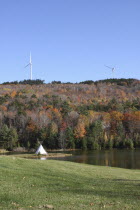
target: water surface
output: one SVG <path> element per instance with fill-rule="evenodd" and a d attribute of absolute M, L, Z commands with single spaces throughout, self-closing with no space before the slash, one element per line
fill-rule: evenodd
<path fill-rule="evenodd" d="M 67 157 L 55 158 L 48 158 L 50 159 L 54 159 L 66 161 L 70 161 L 80 163 L 82 163 L 94 165 L 98 165 L 107 166 L 124 168 L 133 169 L 140 169 L 140 149 L 134 150 L 119 150 L 115 149 L 113 150 L 109 150 L 91 151 L 69 151 L 69 153 L 72 153 L 72 156 Z M 66 151 L 65 152 L 66 154 Z"/>

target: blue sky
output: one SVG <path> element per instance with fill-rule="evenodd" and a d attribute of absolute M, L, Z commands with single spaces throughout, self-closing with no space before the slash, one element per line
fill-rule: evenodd
<path fill-rule="evenodd" d="M 29 79 L 30 75 L 29 69 L 24 67 L 29 61 L 30 50 L 32 54 L 33 70 L 33 79 L 43 79 L 47 82 L 55 81 L 69 82 L 76 82 L 88 80 L 96 80 L 110 78 L 113 76 L 110 69 L 106 68 L 105 65 L 116 67 L 114 78 L 135 78 L 140 79 L 140 0 L 64 0 L 0 0 L 0 69 L 1 73 L 0 82 Z"/>

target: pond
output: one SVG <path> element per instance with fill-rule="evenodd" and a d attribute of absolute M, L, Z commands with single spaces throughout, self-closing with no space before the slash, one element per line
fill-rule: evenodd
<path fill-rule="evenodd" d="M 98 150 L 100 151 L 95 150 L 89 151 L 90 150 L 84 151 L 80 150 L 70 151 L 62 151 L 64 152 L 57 151 L 51 152 L 53 151 L 48 152 L 50 156 L 51 157 L 44 157 L 44 156 L 40 158 L 38 155 L 38 157 L 33 153 L 15 153 L 9 152 L 11 153 L 7 153 L 4 155 L 11 155 L 24 158 L 29 158 L 45 160 L 52 159 L 75 162 L 80 163 L 82 163 L 94 165 L 108 166 L 113 167 L 117 167 L 131 169 L 140 169 L 140 149 L 128 150 L 125 149 L 121 150 L 115 149 L 111 149 L 113 150 Z"/>
<path fill-rule="evenodd" d="M 140 149 L 134 150 L 119 150 L 115 149 L 113 150 L 109 150 L 91 151 L 71 151 L 67 152 L 72 154 L 72 156 L 65 157 L 51 158 L 48 159 L 54 159 L 66 161 L 70 161 L 80 163 L 90 164 L 94 165 L 98 165 L 107 166 L 124 168 L 131 169 L 140 169 Z M 65 152 L 66 154 L 66 150 Z"/>

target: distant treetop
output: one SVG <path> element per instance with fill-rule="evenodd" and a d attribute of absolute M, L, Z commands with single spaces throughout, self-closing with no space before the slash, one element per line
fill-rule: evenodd
<path fill-rule="evenodd" d="M 120 79 L 112 78 L 112 79 L 98 80 L 99 81 L 87 80 L 79 83 L 82 84 L 90 84 L 91 86 L 91 84 L 106 83 L 114 83 L 118 85 L 125 86 L 123 85 L 128 85 L 128 86 L 132 84 L 134 82 L 139 80 L 137 80 L 132 78 L 126 79 L 122 78 Z"/>
<path fill-rule="evenodd" d="M 25 80 L 21 81 L 17 82 L 19 81 L 7 82 L 2 83 L 3 85 L 8 84 L 16 84 L 14 85 L 19 84 L 23 84 L 36 85 L 44 84 L 44 80 L 36 79 L 37 80 L 32 80 L 28 79 L 30 80 Z"/>

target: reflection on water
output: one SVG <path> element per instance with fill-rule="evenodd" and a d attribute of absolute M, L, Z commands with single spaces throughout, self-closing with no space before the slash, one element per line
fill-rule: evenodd
<path fill-rule="evenodd" d="M 45 157 L 41 157 L 40 160 L 47 160 L 47 158 Z"/>
<path fill-rule="evenodd" d="M 72 151 L 68 152 L 73 154 L 73 155 L 68 157 L 54 158 L 50 158 L 52 159 L 56 159 L 69 161 L 81 163 L 96 165 L 110 166 L 115 167 L 125 168 L 132 169 L 140 169 L 140 151 L 139 149 L 137 150 L 110 150 L 92 151 Z M 66 151 L 65 152 L 66 154 Z"/>

